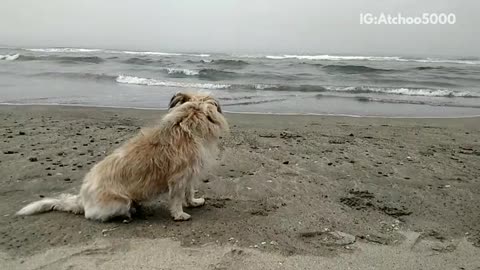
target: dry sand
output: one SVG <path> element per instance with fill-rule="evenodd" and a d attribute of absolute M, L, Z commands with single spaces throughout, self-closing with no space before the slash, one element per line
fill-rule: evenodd
<path fill-rule="evenodd" d="M 224 138 L 219 164 L 202 181 L 198 192 L 208 200 L 205 207 L 187 210 L 194 219 L 181 223 L 173 222 L 168 215 L 165 198 L 146 208 L 129 225 L 118 221 L 103 223 L 89 221 L 80 216 L 58 212 L 26 217 L 17 217 L 13 214 L 27 202 L 64 192 L 77 192 L 83 176 L 90 167 L 144 126 L 155 122 L 164 112 L 143 110 L 41 106 L 0 106 L 0 241 L 0 263 L 2 269 L 132 269 L 480 269 L 480 119 L 390 119 L 310 116 L 281 116 L 228 114 L 232 133 Z"/>

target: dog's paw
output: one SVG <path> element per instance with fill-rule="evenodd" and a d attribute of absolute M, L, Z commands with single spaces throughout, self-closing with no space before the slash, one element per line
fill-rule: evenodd
<path fill-rule="evenodd" d="M 190 220 L 191 217 L 192 216 L 184 212 L 178 214 L 174 216 L 173 215 L 173 219 L 176 221 L 185 221 Z"/>
<path fill-rule="evenodd" d="M 205 203 L 205 199 L 203 198 L 194 198 L 190 203 L 189 201 L 189 206 L 192 207 L 199 207 L 204 205 Z"/>

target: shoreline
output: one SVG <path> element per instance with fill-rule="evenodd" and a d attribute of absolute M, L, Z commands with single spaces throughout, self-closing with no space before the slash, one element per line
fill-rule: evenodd
<path fill-rule="evenodd" d="M 367 115 L 333 114 L 309 113 L 280 113 L 258 112 L 247 112 L 233 111 L 223 110 L 225 113 L 235 115 L 235 114 L 244 115 L 261 115 L 284 116 L 304 116 L 337 117 L 362 118 L 395 119 L 461 119 L 480 118 L 480 115 L 454 116 L 449 117 L 443 116 L 434 117 L 430 116 L 387 116 Z M 22 104 L 10 103 L 0 103 L 0 106 L 20 106 L 33 107 L 37 106 L 42 107 L 63 107 L 67 108 L 70 107 L 99 109 L 103 109 L 136 110 L 153 111 L 166 112 L 167 108 L 139 107 L 130 107 L 97 105 L 69 104 L 29 103 Z"/>
<path fill-rule="evenodd" d="M 70 106 L 1 106 L 0 110 L 0 201 L 0 261 L 16 269 L 33 269 L 41 265 L 46 268 L 66 268 L 69 264 L 85 270 L 91 264 L 102 265 L 106 269 L 128 269 L 134 263 L 149 268 L 160 265 L 176 269 L 187 269 L 199 261 L 202 269 L 213 265 L 226 269 L 257 269 L 260 264 L 265 269 L 315 268 L 322 263 L 325 268 L 381 269 L 411 269 L 416 265 L 423 269 L 438 269 L 443 266 L 455 269 L 471 269 L 480 263 L 480 226 L 477 218 L 480 208 L 480 122 L 478 118 L 447 118 L 425 119 L 295 115 L 227 114 L 231 131 L 222 140 L 219 161 L 199 183 L 198 194 L 206 199 L 205 207 L 185 210 L 192 215 L 192 221 L 179 223 L 171 220 L 163 196 L 127 224 L 117 221 L 103 223 L 90 221 L 81 216 L 56 212 L 24 217 L 14 216 L 15 212 L 28 202 L 62 193 L 76 193 L 89 169 L 144 127 L 156 122 L 166 111 Z"/>

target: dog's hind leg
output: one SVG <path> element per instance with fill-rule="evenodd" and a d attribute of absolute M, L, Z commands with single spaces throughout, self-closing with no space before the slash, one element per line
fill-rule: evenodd
<path fill-rule="evenodd" d="M 188 220 L 192 217 L 183 211 L 183 203 L 185 200 L 186 178 L 182 178 L 175 181 L 170 181 L 169 184 L 170 211 L 172 216 L 175 221 L 183 221 Z"/>
<path fill-rule="evenodd" d="M 195 184 L 197 179 L 195 177 L 191 177 L 191 178 L 187 180 L 186 187 L 186 206 L 193 207 L 199 207 L 204 205 L 205 203 L 205 199 L 203 198 L 195 198 Z"/>
<path fill-rule="evenodd" d="M 123 217 L 130 221 L 131 217 L 131 201 L 127 199 L 116 197 L 110 198 L 102 198 L 99 200 L 93 201 L 89 201 L 85 203 L 85 217 L 88 219 L 98 220 L 103 221 L 107 221 L 115 217 Z"/>

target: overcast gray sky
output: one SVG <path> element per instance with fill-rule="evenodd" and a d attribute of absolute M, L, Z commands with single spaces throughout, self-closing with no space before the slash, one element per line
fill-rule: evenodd
<path fill-rule="evenodd" d="M 480 56 L 480 1 L 473 0 L 276 0 L 85 0 L 1 0 L 0 42 L 4 45 L 39 47 L 53 46 L 88 47 L 141 50 L 245 53 L 309 53 L 427 55 Z M 360 25 L 359 18 L 362 12 L 394 14 L 401 12 L 405 15 L 419 16 L 424 12 L 440 12 L 456 14 L 457 21 L 456 25 L 431 25 L 421 26 L 391 25 Z"/>

